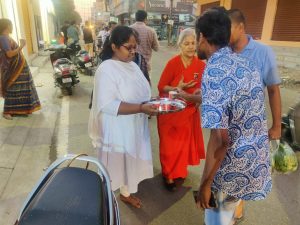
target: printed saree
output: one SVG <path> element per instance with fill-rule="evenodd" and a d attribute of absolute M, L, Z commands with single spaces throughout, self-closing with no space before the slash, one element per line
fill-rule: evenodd
<path fill-rule="evenodd" d="M 40 103 L 35 87 L 29 67 L 21 51 L 15 56 L 11 58 L 7 57 L 6 54 L 7 51 L 14 50 L 18 48 L 17 43 L 9 37 L 0 35 L 0 48 L 1 50 L 0 54 L 1 74 L 1 84 L 2 94 L 4 98 L 4 109 L 3 114 L 30 114 L 35 111 L 39 110 L 41 108 Z"/>

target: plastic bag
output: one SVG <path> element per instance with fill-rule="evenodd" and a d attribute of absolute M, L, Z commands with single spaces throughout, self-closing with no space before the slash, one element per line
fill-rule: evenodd
<path fill-rule="evenodd" d="M 284 142 L 285 143 L 280 143 L 277 149 L 273 152 L 272 151 L 271 162 L 272 168 L 279 172 L 284 173 L 293 172 L 297 170 L 298 166 L 298 160 L 296 155 L 292 148 L 290 147 L 288 143 Z"/>

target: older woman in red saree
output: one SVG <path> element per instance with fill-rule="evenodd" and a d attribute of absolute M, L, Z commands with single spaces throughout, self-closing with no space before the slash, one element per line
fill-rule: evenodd
<path fill-rule="evenodd" d="M 182 31 L 179 37 L 178 43 L 181 53 L 170 60 L 167 64 L 161 76 L 158 86 L 159 92 L 161 97 L 168 95 L 169 91 L 180 90 L 179 95 L 187 101 L 187 107 L 183 111 L 175 113 L 162 115 L 158 116 L 158 130 L 160 141 L 160 158 L 162 169 L 162 173 L 166 187 L 170 191 L 176 191 L 176 186 L 175 181 L 180 178 L 186 178 L 188 174 L 187 169 L 188 165 L 199 165 L 201 159 L 205 159 L 205 153 L 198 106 L 201 100 L 201 96 L 197 93 L 200 89 L 202 74 L 204 70 L 205 64 L 195 56 L 196 44 L 196 39 L 194 30 L 189 28 Z"/>
<path fill-rule="evenodd" d="M 1 93 L 4 98 L 4 106 L 3 117 L 7 119 L 12 119 L 12 115 L 26 115 L 30 114 L 35 111 L 39 110 L 41 106 L 39 100 L 33 81 L 31 73 L 26 61 L 22 53 L 22 49 L 25 45 L 25 40 L 21 40 L 20 47 L 9 35 L 12 31 L 12 24 L 10 20 L 1 18 L 0 21 L 0 50 L 1 78 Z"/>

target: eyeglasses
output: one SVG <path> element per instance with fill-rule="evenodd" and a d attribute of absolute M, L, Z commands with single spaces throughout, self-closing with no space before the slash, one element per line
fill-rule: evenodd
<path fill-rule="evenodd" d="M 130 52 L 135 52 L 137 48 L 135 45 L 134 47 L 130 46 L 131 47 L 124 45 L 120 45 L 122 46 L 128 50 Z"/>

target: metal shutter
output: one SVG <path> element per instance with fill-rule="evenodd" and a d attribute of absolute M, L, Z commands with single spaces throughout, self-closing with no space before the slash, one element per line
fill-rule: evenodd
<path fill-rule="evenodd" d="M 215 2 L 204 4 L 201 5 L 201 14 L 208 9 L 212 7 L 215 7 L 220 6 L 220 1 L 215 1 Z"/>
<path fill-rule="evenodd" d="M 273 29 L 272 40 L 281 41 L 300 41 L 300 1 L 298 0 L 278 0 L 277 10 Z"/>
<path fill-rule="evenodd" d="M 232 0 L 232 4 L 231 8 L 234 9 L 240 9 L 243 13 L 246 19 L 246 33 L 252 35 L 254 39 L 261 39 L 262 32 L 265 14 L 266 8 L 267 0 Z"/>

